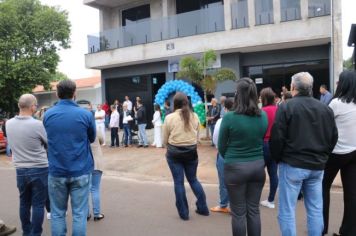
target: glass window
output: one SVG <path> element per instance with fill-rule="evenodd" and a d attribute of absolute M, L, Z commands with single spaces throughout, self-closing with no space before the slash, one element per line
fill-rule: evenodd
<path fill-rule="evenodd" d="M 248 27 L 248 5 L 247 0 L 238 0 L 238 2 L 233 4 L 232 5 L 232 28 L 235 28 L 233 29 Z"/>
<path fill-rule="evenodd" d="M 301 19 L 300 0 L 281 0 L 281 21 L 288 21 Z"/>
<path fill-rule="evenodd" d="M 270 24 L 273 23 L 273 0 L 255 0 L 255 17 L 256 25 Z"/>
<path fill-rule="evenodd" d="M 188 0 L 190 1 L 184 0 L 176 0 L 176 8 L 177 14 L 179 14 L 187 12 L 194 11 L 215 6 L 219 6 L 223 4 L 223 1 L 221 0 Z"/>
<path fill-rule="evenodd" d="M 144 5 L 132 8 L 125 10 L 122 11 L 122 26 L 125 26 L 130 24 L 135 23 L 138 21 L 141 21 L 150 18 L 150 6 L 151 5 L 148 4 Z"/>
<path fill-rule="evenodd" d="M 308 7 L 308 16 L 311 17 L 315 17 L 327 15 L 330 15 L 331 9 L 331 0 L 309 0 Z"/>

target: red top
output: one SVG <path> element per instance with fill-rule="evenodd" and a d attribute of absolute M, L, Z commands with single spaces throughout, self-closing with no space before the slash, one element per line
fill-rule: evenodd
<path fill-rule="evenodd" d="M 270 106 L 263 107 L 262 110 L 266 112 L 268 120 L 268 126 L 264 139 L 264 141 L 269 141 L 270 139 L 271 131 L 275 118 L 276 113 L 278 108 L 276 105 L 268 105 Z"/>
<path fill-rule="evenodd" d="M 105 111 L 106 115 L 110 115 L 110 108 L 108 104 L 106 103 L 105 102 L 102 106 L 102 109 Z"/>

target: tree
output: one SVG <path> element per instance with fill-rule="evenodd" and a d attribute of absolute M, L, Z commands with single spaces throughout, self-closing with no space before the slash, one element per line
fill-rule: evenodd
<path fill-rule="evenodd" d="M 217 86 L 219 82 L 230 80 L 235 80 L 237 79 L 236 75 L 234 71 L 228 68 L 212 69 L 213 64 L 216 62 L 217 58 L 216 54 L 214 50 L 209 50 L 204 52 L 201 58 L 197 59 L 191 56 L 185 57 L 181 59 L 180 64 L 180 70 L 177 76 L 180 78 L 187 78 L 198 85 L 203 89 L 204 93 L 205 109 L 206 114 L 208 110 L 207 103 L 207 95 L 215 92 Z M 209 132 L 206 128 L 206 137 L 209 138 Z"/>
<path fill-rule="evenodd" d="M 50 77 L 50 82 L 56 82 L 68 79 L 70 78 L 65 74 L 61 72 L 57 71 Z"/>
<path fill-rule="evenodd" d="M 0 108 L 12 114 L 16 111 L 16 102 L 19 96 L 24 93 L 29 93 L 38 85 L 42 85 L 46 88 L 49 88 L 51 79 L 56 72 L 56 68 L 60 58 L 57 52 L 61 49 L 69 48 L 70 23 L 68 20 L 68 13 L 57 8 L 42 5 L 39 0 L 5 0 L 0 2 L 0 97 Z"/>
<path fill-rule="evenodd" d="M 352 70 L 354 69 L 353 58 L 351 57 L 348 59 L 343 61 L 343 68 L 345 69 Z"/>

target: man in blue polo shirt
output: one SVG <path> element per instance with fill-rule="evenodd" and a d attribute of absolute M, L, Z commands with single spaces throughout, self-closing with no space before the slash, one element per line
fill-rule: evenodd
<path fill-rule="evenodd" d="M 67 231 L 66 222 L 65 218 L 67 209 L 69 195 L 71 200 L 72 213 L 73 217 L 73 235 L 81 236 L 86 234 L 86 226 L 87 222 L 89 186 L 90 180 L 90 174 L 93 170 L 93 158 L 90 145 L 95 140 L 96 134 L 95 122 L 92 114 L 88 111 L 78 106 L 74 101 L 76 90 L 76 85 L 74 81 L 70 80 L 62 80 L 57 86 L 57 95 L 60 100 L 57 104 L 46 112 L 44 119 L 44 124 L 48 137 L 49 180 L 48 178 L 49 194 L 51 205 L 51 230 L 52 236 L 59 236 L 66 235 Z"/>

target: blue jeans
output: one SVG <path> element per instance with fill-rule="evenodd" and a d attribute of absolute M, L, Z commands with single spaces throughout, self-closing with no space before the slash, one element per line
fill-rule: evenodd
<path fill-rule="evenodd" d="M 101 212 L 100 203 L 100 186 L 102 174 L 102 171 L 98 170 L 94 170 L 92 173 L 90 188 L 91 194 L 93 211 L 94 217 L 98 217 Z M 89 202 L 88 200 L 88 202 L 88 217 L 90 213 Z"/>
<path fill-rule="evenodd" d="M 129 124 L 123 124 L 124 134 L 124 144 L 127 145 L 131 144 L 131 128 Z"/>
<path fill-rule="evenodd" d="M 146 133 L 146 124 L 140 124 L 138 125 L 139 135 L 139 145 L 148 145 Z"/>
<path fill-rule="evenodd" d="M 278 169 L 278 165 L 275 160 L 272 159 L 271 156 L 269 145 L 269 141 L 265 141 L 263 147 L 264 161 L 265 159 L 265 166 L 267 167 L 267 171 L 269 176 L 270 184 L 270 189 L 268 199 L 269 202 L 274 202 L 275 196 L 278 186 L 278 173 L 277 175 Z"/>
<path fill-rule="evenodd" d="M 229 198 L 227 189 L 225 185 L 224 174 L 224 160 L 220 154 L 218 152 L 217 157 L 216 165 L 218 174 L 219 182 L 219 188 L 220 202 L 220 206 L 221 208 L 225 208 L 228 206 L 229 202 Z"/>
<path fill-rule="evenodd" d="M 302 169 L 293 167 L 285 163 L 279 163 L 279 175 L 280 179 L 279 184 L 279 209 L 278 218 L 282 235 L 283 236 L 296 236 L 296 230 L 295 213 L 298 195 L 302 188 L 304 195 L 304 199 L 307 215 L 308 236 L 315 236 L 322 235 L 323 227 L 323 210 L 322 187 L 323 171 Z"/>
<path fill-rule="evenodd" d="M 110 115 L 105 115 L 105 122 L 104 120 L 105 124 L 105 127 L 108 128 L 109 128 L 110 119 Z"/>
<path fill-rule="evenodd" d="M 48 179 L 49 192 L 51 208 L 51 236 L 65 236 L 67 232 L 66 221 L 66 214 L 68 207 L 68 201 L 69 195 L 71 200 L 72 215 L 73 219 L 72 228 L 72 236 L 85 236 L 86 234 L 87 219 L 88 207 L 89 185 L 91 180 L 91 174 L 75 177 L 54 177 L 50 175 Z"/>
<path fill-rule="evenodd" d="M 184 183 L 184 175 L 185 175 L 197 200 L 196 202 L 197 210 L 202 213 L 210 213 L 207 206 L 205 193 L 201 185 L 196 176 L 198 163 L 198 159 L 192 160 L 184 160 L 184 159 L 180 161 L 167 158 L 167 161 L 173 177 L 175 194 L 176 200 L 176 206 L 179 214 L 182 219 L 189 219 L 189 209 L 187 201 Z"/>
<path fill-rule="evenodd" d="M 210 136 L 211 136 L 212 144 L 213 145 L 214 145 L 213 140 L 213 136 L 215 128 L 215 124 L 216 126 L 215 122 L 214 124 L 209 124 Z"/>
<path fill-rule="evenodd" d="M 7 140 L 6 151 L 6 155 L 7 157 L 11 157 L 11 151 L 10 146 L 8 142 L 8 139 L 5 140 Z"/>
<path fill-rule="evenodd" d="M 44 216 L 44 208 L 46 200 L 47 195 L 48 183 L 48 167 L 44 168 L 20 168 L 16 169 L 17 179 L 17 185 L 20 195 L 20 206 L 19 210 L 23 233 L 24 236 L 40 236 L 42 233 L 42 227 Z"/>

